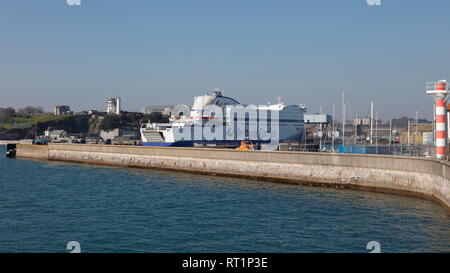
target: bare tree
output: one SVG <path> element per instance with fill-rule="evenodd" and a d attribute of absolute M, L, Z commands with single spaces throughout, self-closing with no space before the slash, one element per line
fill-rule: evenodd
<path fill-rule="evenodd" d="M 24 108 L 19 108 L 18 111 L 19 113 L 24 114 L 37 114 L 44 113 L 44 110 L 42 106 L 35 107 L 31 106 L 28 106 Z"/>
<path fill-rule="evenodd" d="M 7 120 L 13 117 L 14 117 L 15 113 L 15 109 L 11 107 L 6 107 L 8 108 L 0 108 L 0 120 Z"/>

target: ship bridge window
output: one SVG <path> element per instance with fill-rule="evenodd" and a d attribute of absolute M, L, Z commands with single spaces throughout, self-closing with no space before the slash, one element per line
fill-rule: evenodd
<path fill-rule="evenodd" d="M 235 105 L 240 104 L 237 101 L 231 98 L 227 97 L 220 97 L 215 99 L 214 104 L 220 106 L 233 105 Z"/>

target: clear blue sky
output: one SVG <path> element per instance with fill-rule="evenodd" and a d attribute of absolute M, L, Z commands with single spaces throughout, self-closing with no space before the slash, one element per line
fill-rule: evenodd
<path fill-rule="evenodd" d="M 350 116 L 367 114 L 370 99 L 375 99 L 382 119 L 405 115 L 413 116 L 418 108 L 424 117 L 431 117 L 432 101 L 424 92 L 426 82 L 438 80 L 441 75 L 450 79 L 450 0 L 382 0 L 383 6 L 369 7 L 365 0 L 270 0 L 82 0 L 82 6 L 68 6 L 65 0 L 1 0 L 0 8 L 0 107 L 11 106 L 42 105 L 49 111 L 56 104 L 69 104 L 74 110 L 103 109 L 105 98 L 118 95 L 123 98 L 125 110 L 139 110 L 142 106 L 160 104 L 192 104 L 193 96 L 201 94 L 217 86 L 224 88 L 226 94 L 244 103 L 266 103 L 281 95 L 287 103 L 305 103 L 310 112 L 317 112 L 321 103 L 329 113 L 334 102 L 340 110 L 341 93 L 344 89 L 348 95 Z"/>

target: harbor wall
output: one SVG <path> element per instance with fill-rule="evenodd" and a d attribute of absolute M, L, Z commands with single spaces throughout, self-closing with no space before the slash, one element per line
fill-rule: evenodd
<path fill-rule="evenodd" d="M 63 144 L 50 144 L 46 146 L 18 144 L 17 149 L 17 157 L 27 157 L 43 159 L 129 167 L 170 169 L 181 171 L 226 175 L 252 178 L 296 184 L 342 188 L 360 189 L 409 195 L 430 199 L 438 202 L 450 211 L 450 165 L 446 162 L 427 158 L 353 154 L 341 154 L 271 151 L 241 151 L 229 149 L 154 147 L 98 145 Z"/>
<path fill-rule="evenodd" d="M 20 143 L 19 141 L 9 140 L 0 140 L 0 146 L 6 146 L 8 144 L 16 144 Z"/>
<path fill-rule="evenodd" d="M 27 158 L 31 158 L 44 160 L 48 160 L 49 150 L 49 146 L 47 145 L 42 145 L 22 144 L 17 144 L 16 147 L 16 157 Z"/>

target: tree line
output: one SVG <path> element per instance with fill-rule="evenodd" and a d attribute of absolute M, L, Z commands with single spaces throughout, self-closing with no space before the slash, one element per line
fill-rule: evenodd
<path fill-rule="evenodd" d="M 0 120 L 7 120 L 14 117 L 18 114 L 27 115 L 36 114 L 40 114 L 44 113 L 44 108 L 40 106 L 35 107 L 33 106 L 27 106 L 23 108 L 18 108 L 17 110 L 11 107 L 1 108 L 0 109 Z"/>

